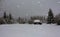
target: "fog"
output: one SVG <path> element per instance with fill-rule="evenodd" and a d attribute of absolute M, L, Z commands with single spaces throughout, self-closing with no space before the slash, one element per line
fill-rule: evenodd
<path fill-rule="evenodd" d="M 50 8 L 51 8 L 54 14 L 55 15 L 59 13 L 60 13 L 60 0 L 1 0 L 0 3 L 0 16 L 2 16 L 4 11 L 8 12 L 6 13 L 8 14 L 9 13 L 13 13 L 11 14 L 15 17 L 19 17 L 19 16 L 23 17 L 36 16 L 36 15 L 39 16 L 47 16 L 49 9 Z"/>

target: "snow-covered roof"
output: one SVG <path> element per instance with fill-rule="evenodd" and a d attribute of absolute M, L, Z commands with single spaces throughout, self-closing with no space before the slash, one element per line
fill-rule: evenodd
<path fill-rule="evenodd" d="M 34 20 L 34 22 L 40 22 L 40 20 Z"/>

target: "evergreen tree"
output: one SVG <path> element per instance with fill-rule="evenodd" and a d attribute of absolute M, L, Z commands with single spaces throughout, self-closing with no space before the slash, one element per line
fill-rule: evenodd
<path fill-rule="evenodd" d="M 17 22 L 20 23 L 20 19 L 22 18 L 18 17 Z"/>
<path fill-rule="evenodd" d="M 4 18 L 0 18 L 0 24 L 5 24 L 4 20 L 2 19 Z"/>
<path fill-rule="evenodd" d="M 21 24 L 24 24 L 25 22 L 24 18 L 18 17 L 17 22 Z"/>
<path fill-rule="evenodd" d="M 60 25 L 60 13 L 55 16 L 55 22 L 58 24 L 56 25 Z"/>
<path fill-rule="evenodd" d="M 11 21 L 12 17 L 11 12 L 9 15 L 9 18 Z"/>
<path fill-rule="evenodd" d="M 3 18 L 5 18 L 3 19 L 7 18 L 6 12 L 4 12 Z"/>
<path fill-rule="evenodd" d="M 60 25 L 60 19 L 58 20 L 57 21 L 57 25 Z"/>
<path fill-rule="evenodd" d="M 13 18 L 12 17 L 11 13 L 10 12 L 9 15 L 7 19 L 7 23 L 9 24 L 13 24 L 14 22 Z"/>
<path fill-rule="evenodd" d="M 53 23 L 54 19 L 53 20 L 54 17 L 51 9 L 49 9 L 47 21 L 48 25 L 49 24 Z"/>

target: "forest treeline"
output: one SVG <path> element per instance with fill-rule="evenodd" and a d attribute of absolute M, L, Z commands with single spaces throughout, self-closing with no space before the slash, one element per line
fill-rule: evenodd
<path fill-rule="evenodd" d="M 47 17 L 43 16 L 31 16 L 29 19 L 25 18 L 21 18 L 20 15 L 17 19 L 13 18 L 12 14 L 10 12 L 8 16 L 6 13 L 6 11 L 4 12 L 2 17 L 0 17 L 0 22 L 1 26 L 3 24 L 12 24 L 16 23 L 23 24 L 27 23 L 32 24 L 34 20 L 39 19 L 41 22 L 42 20 L 42 23 L 52 24 L 51 23 L 55 24 L 60 25 L 60 13 L 56 15 L 55 16 L 53 12 L 51 8 L 50 10 L 49 8 L 48 15 Z"/>

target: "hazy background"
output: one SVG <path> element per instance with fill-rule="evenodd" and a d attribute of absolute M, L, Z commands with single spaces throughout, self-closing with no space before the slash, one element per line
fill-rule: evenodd
<path fill-rule="evenodd" d="M 4 11 L 7 11 L 7 15 L 9 13 L 13 13 L 11 14 L 15 17 L 19 17 L 19 16 L 23 17 L 36 16 L 36 15 L 39 16 L 47 16 L 49 9 L 50 7 L 53 11 L 54 15 L 58 14 L 59 12 L 60 14 L 60 0 L 1 0 L 0 3 L 0 16 L 2 16 Z"/>

